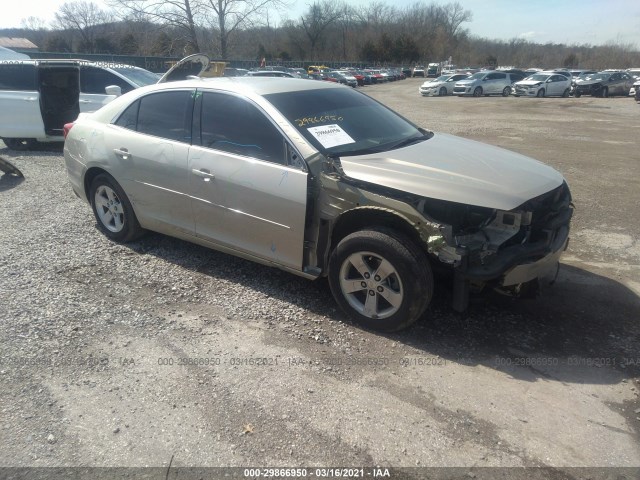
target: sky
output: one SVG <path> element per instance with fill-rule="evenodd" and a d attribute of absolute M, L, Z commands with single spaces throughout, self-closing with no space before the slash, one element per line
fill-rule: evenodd
<path fill-rule="evenodd" d="M 631 0 L 456 0 L 473 13 L 472 21 L 463 25 L 471 34 L 492 39 L 509 40 L 515 38 L 522 38 L 531 42 L 599 45 L 611 42 L 634 45 L 640 50 L 640 2 Z M 31 16 L 40 17 L 48 23 L 54 19 L 54 14 L 65 0 L 22 0 L 11 2 L 4 0 L 0 20 L 0 28 L 20 27 L 22 19 Z M 298 18 L 313 1 L 296 1 L 286 15 L 292 19 Z M 414 4 L 419 0 L 379 0 L 384 3 L 401 8 Z M 373 0 L 346 0 L 346 2 L 357 7 Z M 97 4 L 105 8 L 105 0 L 93 0 Z M 445 4 L 455 0 L 442 0 L 436 3 Z M 424 0 L 424 4 L 432 2 Z"/>

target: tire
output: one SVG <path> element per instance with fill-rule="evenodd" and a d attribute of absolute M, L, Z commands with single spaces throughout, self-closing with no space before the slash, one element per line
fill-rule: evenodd
<path fill-rule="evenodd" d="M 441 87 L 439 91 L 439 96 L 447 96 L 448 94 L 446 87 Z"/>
<path fill-rule="evenodd" d="M 476 87 L 473 92 L 473 96 L 475 97 L 479 97 L 482 96 L 483 92 L 483 91 L 482 87 Z"/>
<path fill-rule="evenodd" d="M 13 138 L 2 138 L 3 141 L 8 148 L 12 150 L 19 151 L 25 151 L 29 150 L 35 146 L 37 142 L 35 139 Z"/>
<path fill-rule="evenodd" d="M 545 90 L 543 89 L 541 89 L 538 91 L 536 96 L 539 98 L 543 98 L 545 95 Z"/>
<path fill-rule="evenodd" d="M 502 94 L 503 97 L 507 97 L 510 96 L 511 92 L 511 87 L 508 87 L 508 86 L 503 89 Z"/>
<path fill-rule="evenodd" d="M 576 91 L 574 94 L 575 99 L 576 98 L 580 98 L 581 97 L 581 93 L 580 93 Z"/>
<path fill-rule="evenodd" d="M 608 92 L 608 88 L 606 87 L 604 87 L 601 91 L 600 97 L 601 96 L 603 98 L 608 98 L 609 94 Z"/>
<path fill-rule="evenodd" d="M 143 235 L 144 231 L 139 224 L 132 206 L 126 194 L 114 178 L 107 174 L 100 174 L 92 181 L 89 191 L 89 196 L 92 208 L 99 228 L 103 234 L 113 241 L 124 243 L 132 241 Z"/>
<path fill-rule="evenodd" d="M 566 89 L 565 90 L 562 95 L 563 98 L 568 98 L 570 95 L 570 89 L 568 88 Z"/>
<path fill-rule="evenodd" d="M 433 295 L 433 275 L 426 256 L 410 239 L 399 233 L 392 230 L 374 228 L 355 232 L 343 238 L 332 252 L 329 264 L 329 282 L 334 298 L 344 312 L 363 327 L 378 331 L 389 332 L 400 330 L 414 323 L 426 309 Z M 387 275 L 376 276 L 382 268 Z"/>

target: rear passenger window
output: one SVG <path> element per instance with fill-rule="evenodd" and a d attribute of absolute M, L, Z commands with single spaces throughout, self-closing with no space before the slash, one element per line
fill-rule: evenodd
<path fill-rule="evenodd" d="M 138 111 L 140 103 L 139 101 L 136 101 L 125 110 L 115 123 L 115 124 L 124 128 L 130 129 L 135 131 L 137 126 Z"/>
<path fill-rule="evenodd" d="M 36 74 L 36 70 L 35 65 L 16 63 L 6 63 L 0 65 L 0 90 L 37 91 Z"/>
<path fill-rule="evenodd" d="M 137 131 L 142 133 L 177 141 L 191 143 L 191 128 L 192 98 L 191 91 L 171 91 L 147 95 L 139 100 L 140 104 L 137 117 Z"/>
<path fill-rule="evenodd" d="M 201 120 L 201 130 L 202 146 L 282 164 L 285 162 L 284 140 L 282 135 L 279 131 L 257 107 L 246 100 L 232 95 L 219 93 L 205 92 L 203 98 Z"/>
<path fill-rule="evenodd" d="M 135 89 L 128 82 L 114 74 L 101 68 L 86 66 L 82 66 L 80 72 L 81 92 L 91 94 L 105 94 L 105 88 L 111 85 L 115 85 L 120 87 L 123 94 Z"/>

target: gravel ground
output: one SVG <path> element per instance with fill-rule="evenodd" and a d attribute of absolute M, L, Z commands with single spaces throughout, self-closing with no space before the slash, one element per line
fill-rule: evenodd
<path fill-rule="evenodd" d="M 577 206 L 571 242 L 557 284 L 537 300 L 518 301 L 492 294 L 474 298 L 466 315 L 455 314 L 450 308 L 451 290 L 446 281 L 436 285 L 436 296 L 424 318 L 408 331 L 391 335 L 374 334 L 349 323 L 333 302 L 326 280 L 314 282 L 154 233 L 128 245 L 113 244 L 98 232 L 89 206 L 75 198 L 68 184 L 60 149 L 49 146 L 19 156 L 0 145 L 0 153 L 24 172 L 25 180 L 0 178 L 0 467 L 100 467 L 265 466 L 464 467 L 460 475 L 481 478 L 484 467 L 549 467 L 539 478 L 583 478 L 572 467 L 640 467 L 638 379 L 640 368 L 640 264 L 639 161 L 635 134 L 640 126 L 640 106 L 630 99 L 420 98 L 417 78 L 382 86 L 365 87 L 365 91 L 423 126 L 502 146 L 534 157 L 559 169 L 568 178 Z M 532 477 L 536 471 L 508 470 L 505 478 Z M 425 478 L 421 469 L 396 474 L 396 478 Z"/>

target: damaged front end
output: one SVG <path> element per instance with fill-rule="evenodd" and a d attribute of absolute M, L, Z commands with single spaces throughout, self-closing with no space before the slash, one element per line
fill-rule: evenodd
<path fill-rule="evenodd" d="M 428 218 L 443 224 L 440 235 L 431 237 L 428 242 L 428 253 L 454 268 L 454 308 L 459 311 L 466 309 L 470 287 L 483 288 L 487 286 L 508 294 L 520 296 L 535 293 L 540 279 L 550 278 L 552 282 L 557 274 L 560 256 L 567 247 L 569 239 L 569 231 L 573 210 L 568 185 L 564 182 L 560 186 L 509 211 L 504 211 L 437 200 L 421 199 L 415 208 Z"/>

